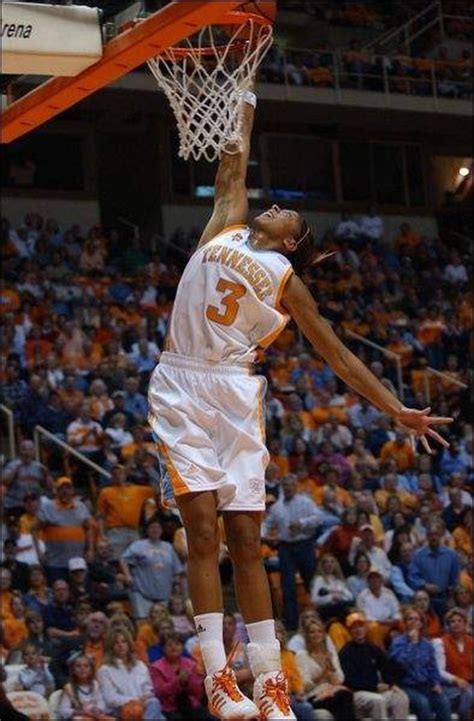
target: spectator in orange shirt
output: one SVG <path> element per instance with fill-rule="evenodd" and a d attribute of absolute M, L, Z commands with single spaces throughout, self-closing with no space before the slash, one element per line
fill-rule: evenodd
<path fill-rule="evenodd" d="M 21 301 L 19 293 L 6 282 L 2 279 L 0 283 L 0 305 L 3 317 L 6 313 L 15 313 L 20 309 Z"/>
<path fill-rule="evenodd" d="M 288 459 L 288 456 L 282 447 L 279 438 L 271 438 L 268 444 L 268 448 L 270 455 L 270 463 L 274 463 L 278 469 L 278 475 L 281 479 L 290 472 L 290 463 Z"/>
<path fill-rule="evenodd" d="M 6 568 L 0 568 L 0 616 L 1 620 L 13 619 L 13 614 L 11 604 L 12 604 L 13 594 L 11 589 L 12 583 L 12 573 Z"/>
<path fill-rule="evenodd" d="M 414 467 L 416 456 L 407 434 L 401 430 L 397 430 L 395 440 L 386 442 L 382 447 L 380 456 L 382 461 L 392 458 L 396 461 L 398 471 L 402 472 Z"/>
<path fill-rule="evenodd" d="M 28 630 L 25 621 L 25 607 L 21 597 L 19 594 L 14 594 L 11 600 L 11 606 L 12 617 L 5 620 L 4 624 L 7 646 L 11 649 L 15 648 L 28 637 Z"/>
<path fill-rule="evenodd" d="M 440 637 L 442 634 L 442 627 L 438 616 L 432 608 L 431 603 L 430 596 L 427 591 L 423 589 L 419 589 L 415 593 L 413 600 L 415 606 L 422 616 L 424 624 L 424 633 L 429 639 Z"/>
<path fill-rule="evenodd" d="M 145 451 L 149 453 L 152 453 L 156 452 L 156 444 L 146 440 L 147 432 L 146 428 L 140 424 L 131 429 L 131 433 L 133 438 L 132 442 L 126 444 L 121 447 L 120 454 L 123 460 L 127 461 L 133 457 L 138 451 Z"/>
<path fill-rule="evenodd" d="M 402 366 L 404 368 L 410 365 L 414 352 L 413 347 L 403 340 L 399 332 L 395 330 L 391 330 L 389 343 L 387 344 L 386 348 L 400 357 Z"/>
<path fill-rule="evenodd" d="M 324 493 L 328 490 L 333 491 L 336 497 L 338 503 L 342 506 L 347 508 L 353 504 L 352 498 L 349 492 L 342 488 L 341 483 L 341 475 L 338 469 L 334 467 L 330 467 L 323 473 L 324 481 L 324 485 L 316 488 L 314 492 L 314 499 L 318 505 L 322 505 Z"/>
<path fill-rule="evenodd" d="M 99 494 L 97 504 L 97 510 L 102 530 L 111 546 L 113 558 L 118 561 L 122 554 L 131 543 L 139 538 L 138 528 L 141 514 L 144 503 L 155 495 L 152 487 L 134 485 L 128 482 L 126 469 L 119 464 L 112 468 L 110 485 L 102 489 Z"/>
<path fill-rule="evenodd" d="M 444 355 L 441 342 L 443 333 L 446 331 L 446 326 L 437 306 L 434 305 L 429 308 L 427 313 L 423 308 L 419 314 L 419 323 L 417 337 L 418 341 L 423 345 L 430 365 L 436 368 L 441 368 Z"/>
<path fill-rule="evenodd" d="M 164 603 L 160 602 L 154 602 L 150 608 L 148 615 L 147 621 L 139 626 L 137 633 L 137 643 L 143 647 L 144 651 L 144 656 L 148 659 L 148 649 L 160 643 L 160 626 L 163 621 L 170 621 L 169 612 Z"/>
<path fill-rule="evenodd" d="M 321 64 L 319 55 L 314 55 L 313 67 L 307 70 L 307 74 L 313 84 L 319 87 L 334 87 L 334 75 L 331 69 Z"/>
<path fill-rule="evenodd" d="M 399 498 L 402 505 L 402 511 L 412 510 L 417 507 L 417 500 L 415 496 L 398 487 L 398 477 L 396 473 L 386 473 L 382 479 L 382 488 L 375 491 L 374 495 L 380 514 L 384 514 L 387 510 L 387 503 L 389 498 L 394 495 Z"/>

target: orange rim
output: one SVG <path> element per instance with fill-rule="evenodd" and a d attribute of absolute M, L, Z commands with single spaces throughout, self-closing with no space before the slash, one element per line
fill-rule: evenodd
<path fill-rule="evenodd" d="M 236 40 L 235 42 L 224 45 L 220 45 L 213 47 L 209 46 L 201 48 L 195 48 L 175 46 L 168 49 L 168 53 L 178 60 L 183 59 L 189 56 L 208 57 L 215 57 L 216 54 L 223 54 L 226 52 L 232 54 L 239 53 L 248 47 L 248 40 Z M 272 27 L 272 21 L 263 15 L 239 10 L 235 10 L 229 12 L 219 19 L 218 25 L 240 25 L 242 29 L 248 22 L 252 22 L 262 27 Z"/>

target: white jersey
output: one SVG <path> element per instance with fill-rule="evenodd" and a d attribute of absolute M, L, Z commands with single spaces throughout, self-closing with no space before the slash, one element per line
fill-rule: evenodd
<path fill-rule="evenodd" d="M 268 347 L 284 328 L 290 318 L 279 305 L 286 284 L 293 271 L 290 261 L 283 255 L 274 251 L 253 249 L 249 243 L 250 229 L 245 226 L 234 226 L 227 229 L 196 251 L 186 267 L 179 284 L 171 318 L 166 347 L 167 351 L 211 362 L 250 363 L 254 361 L 257 347 Z"/>

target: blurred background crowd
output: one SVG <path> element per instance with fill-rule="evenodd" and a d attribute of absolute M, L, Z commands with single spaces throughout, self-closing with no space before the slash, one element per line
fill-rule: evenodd
<path fill-rule="evenodd" d="M 257 370 L 267 378 L 266 421 L 270 463 L 266 474 L 267 510 L 262 526 L 263 549 L 294 706 L 298 719 L 406 718 L 409 702 L 418 719 L 449 719 L 452 710 L 464 721 L 472 715 L 472 480 L 472 428 L 470 416 L 472 333 L 471 248 L 422 235 L 407 222 L 391 237 L 376 206 L 357 218 L 346 215 L 321 238 L 321 248 L 336 253 L 305 276 L 323 314 L 345 341 L 387 386 L 403 396 L 405 404 L 454 417 L 454 424 L 441 430 L 452 445 L 428 455 L 374 407 L 342 385 L 291 324 L 268 350 L 259 354 Z M 178 231 L 153 253 L 138 235 L 124 237 L 117 229 L 62 227 L 32 211 L 17 228 L 2 218 L 1 334 L 0 365 L 3 404 L 13 413 L 17 454 L 9 459 L 6 438 L 2 447 L 1 652 L 7 691 L 30 690 L 50 699 L 53 718 L 190 719 L 209 717 L 203 702 L 203 669 L 186 589 L 186 538 L 178 515 L 160 504 L 160 463 L 147 424 L 147 383 L 160 354 L 180 272 L 198 237 Z M 232 591 L 232 568 L 223 534 L 220 565 L 226 600 L 225 641 L 242 688 L 251 693 L 252 679 L 245 655 L 245 629 Z M 41 444 L 33 433 L 38 425 L 81 454 L 76 458 L 43 433 Z"/>

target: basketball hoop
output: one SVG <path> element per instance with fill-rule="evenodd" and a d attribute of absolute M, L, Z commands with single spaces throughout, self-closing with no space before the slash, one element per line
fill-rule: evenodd
<path fill-rule="evenodd" d="M 209 25 L 196 34 L 184 40 L 180 46 L 170 48 L 158 57 L 147 62 L 159 86 L 167 97 L 176 118 L 180 141 L 179 156 L 186 160 L 192 157 L 196 160 L 203 158 L 211 162 L 219 158 L 225 147 L 226 152 L 237 153 L 242 149 L 241 112 L 244 92 L 249 88 L 258 68 L 271 46 L 273 39 L 272 20 L 260 14 L 236 11 L 226 14 L 219 26 Z"/>

